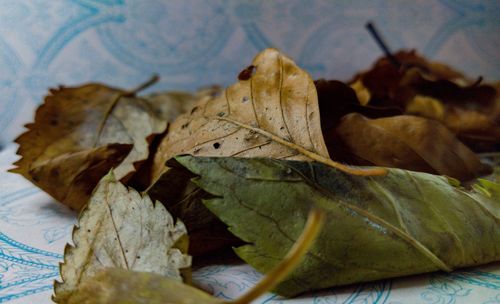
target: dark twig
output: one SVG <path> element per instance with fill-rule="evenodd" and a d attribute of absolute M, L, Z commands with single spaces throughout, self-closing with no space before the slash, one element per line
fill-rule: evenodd
<path fill-rule="evenodd" d="M 479 76 L 474 83 L 472 83 L 469 87 L 469 88 L 473 88 L 478 86 L 482 83 L 483 79 L 483 76 Z"/>
<path fill-rule="evenodd" d="M 395 58 L 385 42 L 382 37 L 380 33 L 376 28 L 374 24 L 370 21 L 368 22 L 367 22 L 365 26 L 375 40 L 386 56 L 391 62 L 393 64 L 397 67 L 399 68 L 401 67 L 401 63 Z"/>

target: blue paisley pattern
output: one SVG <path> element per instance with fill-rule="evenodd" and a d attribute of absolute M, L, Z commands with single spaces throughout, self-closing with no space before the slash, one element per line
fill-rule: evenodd
<path fill-rule="evenodd" d="M 63 255 L 37 249 L 20 243 L 13 240 L 4 234 L 0 232 L 0 303 L 10 300 L 51 289 L 53 280 L 59 277 L 59 272 L 58 263 L 62 258 Z"/>
<path fill-rule="evenodd" d="M 423 293 L 421 293 L 421 297 L 426 303 L 439 304 L 453 304 L 461 302 L 467 303 L 467 297 L 484 289 L 491 294 L 498 294 L 493 298 L 498 298 L 500 287 L 500 275 L 497 273 L 492 273 L 481 271 L 474 271 L 456 271 L 452 273 L 444 275 L 442 274 L 431 274 L 429 280 L 429 285 Z M 485 303 L 496 303 L 491 298 Z"/>
<path fill-rule="evenodd" d="M 71 230 L 75 221 L 75 214 L 63 206 L 56 204 L 46 195 L 19 176 L 5 171 L 16 158 L 14 152 L 16 148 L 12 145 L 0 153 L 0 303 L 29 296 L 44 295 L 40 298 L 42 302 L 49 302 L 53 281 L 59 277 L 59 264 L 62 260 L 62 253 L 65 243 L 69 241 Z"/>
<path fill-rule="evenodd" d="M 266 295 L 259 299 L 257 303 L 266 304 L 307 303 L 322 304 L 377 304 L 386 303 L 391 293 L 391 281 L 382 281 L 366 284 L 361 284 L 355 287 L 347 288 L 333 288 L 320 292 L 299 297 L 293 300 L 288 300 L 273 294 Z M 218 265 L 205 267 L 194 273 L 193 278 L 196 283 L 203 288 L 218 297 L 230 300 L 235 298 L 254 286 L 263 276 L 247 265 L 231 266 Z"/>

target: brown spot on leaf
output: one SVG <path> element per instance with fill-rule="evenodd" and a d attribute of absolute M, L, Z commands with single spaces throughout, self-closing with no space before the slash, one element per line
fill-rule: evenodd
<path fill-rule="evenodd" d="M 249 80 L 252 77 L 255 72 L 256 68 L 254 65 L 251 65 L 249 66 L 240 72 L 238 76 L 238 80 L 243 81 Z"/>

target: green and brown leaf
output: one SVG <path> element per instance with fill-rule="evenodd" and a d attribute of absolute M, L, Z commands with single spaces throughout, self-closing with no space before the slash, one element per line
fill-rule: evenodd
<path fill-rule="evenodd" d="M 249 244 L 236 248 L 236 253 L 244 260 L 261 272 L 267 272 L 281 259 L 297 237 L 311 207 L 316 206 L 326 209 L 325 227 L 304 260 L 290 276 L 277 287 L 276 292 L 286 296 L 293 296 L 306 291 L 334 286 L 441 270 L 446 271 L 500 260 L 500 185 L 482 179 L 469 191 L 451 184 L 445 177 L 390 168 L 386 176 L 363 177 L 350 175 L 334 168 L 317 163 L 264 159 L 224 158 L 200 158 L 189 156 L 176 157 L 177 162 L 199 176 L 193 182 L 215 197 L 205 201 L 205 205 L 228 226 L 230 231 Z"/>

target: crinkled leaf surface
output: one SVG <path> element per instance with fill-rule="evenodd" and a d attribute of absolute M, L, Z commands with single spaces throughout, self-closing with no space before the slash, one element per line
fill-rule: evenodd
<path fill-rule="evenodd" d="M 73 208 L 78 210 L 88 201 L 89 195 L 102 176 L 114 166 L 117 179 L 123 179 L 134 171 L 137 163 L 146 160 L 149 154 L 149 143 L 154 135 L 164 132 L 166 128 L 166 122 L 157 117 L 146 100 L 134 97 L 126 97 L 128 92 L 98 84 L 89 84 L 79 87 L 53 89 L 36 112 L 34 123 L 27 124 L 28 131 L 17 138 L 16 142 L 20 145 L 18 153 L 22 158 L 14 164 L 18 166 L 11 171 L 22 175 L 47 192 L 57 200 Z M 98 175 L 95 169 L 96 165 L 100 170 Z M 120 148 L 116 144 L 128 145 Z M 108 163 L 101 160 L 110 159 Z"/>
<path fill-rule="evenodd" d="M 197 195 L 184 188 L 185 182 L 176 187 L 172 181 L 179 178 L 179 174 L 165 172 L 165 161 L 178 154 L 188 154 L 203 156 L 267 157 L 272 158 L 310 160 L 313 155 L 333 163 L 328 157 L 328 152 L 322 134 L 316 86 L 307 73 L 296 66 L 294 62 L 275 49 L 267 49 L 260 53 L 254 60 L 250 66 L 240 73 L 238 82 L 225 90 L 218 96 L 200 100 L 190 112 L 180 116 L 169 127 L 168 135 L 161 142 L 155 156 L 153 167 L 153 181 L 147 191 L 152 197 L 160 199 L 172 213 L 178 216 L 186 223 L 193 238 L 200 240 L 191 247 L 193 254 L 204 253 L 235 242 L 234 239 L 225 235 L 225 229 L 203 206 L 198 205 Z M 345 89 L 352 98 L 357 98 L 350 88 L 342 85 L 341 94 L 345 95 Z"/>
<path fill-rule="evenodd" d="M 482 78 L 472 80 L 443 64 L 429 61 L 419 55 L 414 51 L 400 51 L 393 55 L 402 66 L 395 65 L 387 56 L 377 60 L 371 69 L 357 75 L 351 84 L 362 104 L 393 106 L 397 107 L 409 114 L 414 114 L 438 120 L 456 134 L 466 144 L 476 151 L 485 152 L 496 151 L 500 142 L 500 94 L 494 84 L 482 84 Z"/>
<path fill-rule="evenodd" d="M 240 74 L 239 81 L 225 90 L 217 97 L 202 100 L 188 113 L 177 118 L 169 128 L 168 134 L 162 141 L 156 154 L 153 168 L 152 181 L 156 180 L 164 170 L 165 161 L 179 154 L 188 154 L 204 156 L 270 157 L 274 158 L 307 160 L 308 157 L 286 146 L 242 125 L 250 126 L 269 133 L 312 152 L 327 158 L 328 153 L 322 136 L 317 96 L 314 84 L 309 75 L 298 67 L 293 61 L 275 49 L 267 49 L 256 56 L 250 67 Z"/>
<path fill-rule="evenodd" d="M 452 99 L 466 99 L 470 101 L 476 97 L 483 96 L 483 88 L 471 88 L 473 92 L 468 92 L 464 95 L 460 89 L 463 88 L 467 90 L 467 86 L 473 84 L 473 80 L 467 79 L 464 75 L 448 66 L 437 62 L 432 62 L 423 57 L 414 50 L 400 50 L 394 54 L 394 58 L 400 63 L 400 66 L 395 64 L 389 57 L 382 57 L 377 60 L 370 69 L 357 74 L 351 81 L 353 87 L 363 103 L 403 106 L 417 91 L 424 90 L 426 94 L 425 95 L 438 93 L 440 97 L 446 97 L 453 96 Z M 434 87 L 431 90 L 427 90 L 428 87 L 420 87 L 420 81 L 424 76 L 431 82 L 427 83 Z M 487 88 L 486 97 L 490 99 L 491 88 Z M 491 101 L 484 101 L 488 103 Z"/>
<path fill-rule="evenodd" d="M 298 267 L 276 290 L 280 294 L 290 296 L 310 290 L 365 281 L 396 277 L 439 270 L 449 271 L 453 269 L 487 263 L 500 260 L 500 185 L 483 180 L 471 192 L 452 185 L 446 177 L 389 168 L 387 176 L 363 177 L 349 175 L 331 167 L 316 163 L 267 159 L 223 158 L 203 158 L 188 156 L 180 156 L 175 159 L 192 172 L 200 176 L 194 182 L 216 197 L 205 201 L 206 206 L 224 222 L 228 225 L 231 232 L 249 244 L 236 248 L 236 253 L 247 262 L 261 272 L 266 272 L 279 262 L 297 237 L 312 205 L 320 206 L 328 211 L 325 226 L 315 244 Z"/>
<path fill-rule="evenodd" d="M 204 304 L 223 303 L 225 302 L 206 293 L 201 290 L 163 276 L 154 273 L 127 271 L 120 269 L 115 269 L 109 268 L 100 271 L 95 276 L 84 282 L 80 286 L 70 297 L 67 303 L 73 304 L 83 304 L 88 303 L 96 304 L 119 303 L 177 304 Z"/>
<path fill-rule="evenodd" d="M 343 117 L 334 132 L 333 147 L 337 147 L 339 154 L 332 154 L 339 159 L 355 165 L 374 165 L 399 168 L 436 174 L 446 175 L 464 181 L 474 178 L 489 171 L 489 167 L 482 164 L 477 156 L 466 146 L 462 143 L 445 127 L 436 121 L 417 116 L 403 115 L 374 119 L 370 119 L 356 113 L 352 113 Z"/>
<path fill-rule="evenodd" d="M 405 112 L 412 115 L 416 115 L 433 119 L 438 120 L 457 136 L 463 142 L 474 150 L 480 152 L 497 150 L 500 145 L 500 124 L 495 121 L 494 115 L 481 112 L 481 111 L 454 106 L 451 104 L 444 104 L 438 99 L 426 96 L 418 95 L 408 102 Z"/>
<path fill-rule="evenodd" d="M 116 268 L 107 268 L 102 270 L 94 276 L 81 283 L 68 299 L 68 303 L 175 303 L 179 304 L 186 303 L 194 304 L 213 303 L 225 303 L 244 304 L 251 303 L 275 286 L 293 270 L 302 259 L 316 239 L 323 226 L 325 214 L 323 210 L 315 208 L 310 211 L 304 230 L 284 259 L 259 282 L 243 295 L 236 299 L 228 302 L 221 299 L 217 299 L 199 290 L 172 279 L 152 273 L 138 272 Z"/>
<path fill-rule="evenodd" d="M 62 282 L 56 282 L 54 286 L 54 301 L 58 303 L 67 303 L 69 297 L 78 287 L 80 283 L 95 275 L 99 271 L 106 267 L 118 268 L 137 271 L 152 272 L 181 281 L 180 269 L 190 267 L 191 258 L 175 246 L 187 239 L 187 230 L 181 221 L 175 222 L 160 202 L 153 203 L 148 196 L 142 196 L 133 189 L 128 189 L 123 185 L 110 173 L 100 181 L 87 206 L 81 213 L 78 224 L 74 229 L 73 234 L 74 246 L 67 245 L 65 249 L 64 262 L 61 266 L 61 272 Z"/>

